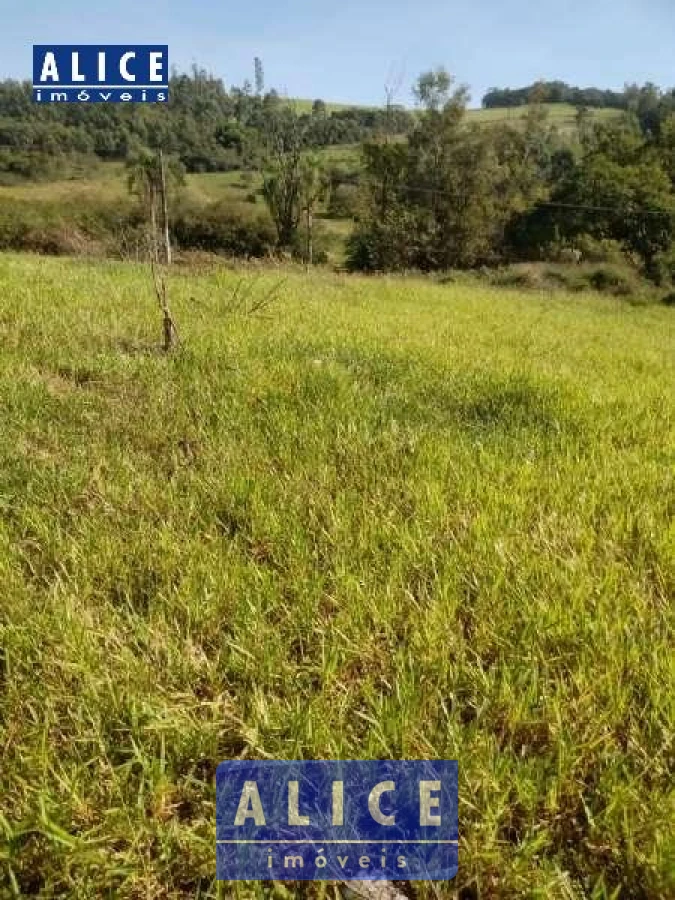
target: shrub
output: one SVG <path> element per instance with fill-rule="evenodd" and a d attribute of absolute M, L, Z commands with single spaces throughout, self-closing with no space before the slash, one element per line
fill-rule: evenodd
<path fill-rule="evenodd" d="M 0 208 L 0 249 L 26 250 L 48 254 L 76 255 L 96 252 L 125 257 L 141 257 L 145 254 L 146 224 L 143 211 L 131 201 L 108 203 L 97 201 L 84 201 L 80 198 L 76 203 L 44 201 L 6 200 Z M 172 237 L 179 248 L 203 250 L 252 257 L 263 257 L 273 251 L 276 240 L 275 231 L 266 211 L 253 211 L 246 204 L 230 205 L 222 201 L 204 206 L 186 205 L 179 207 L 172 223 Z"/>
<path fill-rule="evenodd" d="M 346 240 L 345 251 L 345 263 L 348 271 L 373 272 L 378 269 L 378 252 L 377 243 L 373 238 L 371 231 L 360 227 L 354 230 Z"/>
<path fill-rule="evenodd" d="M 104 204 L 98 201 L 80 201 L 76 203 L 44 201 L 30 201 L 11 199 L 3 202 L 0 208 L 0 249 L 24 250 L 57 255 L 77 255 L 84 253 L 100 252 L 124 230 L 139 229 L 140 215 L 131 203 Z"/>
<path fill-rule="evenodd" d="M 654 280 L 657 284 L 662 285 L 675 284 L 675 245 L 670 250 L 657 256 L 654 262 Z"/>
<path fill-rule="evenodd" d="M 100 160 L 92 154 L 77 152 L 53 154 L 49 152 L 34 150 L 21 150 L 4 146 L 0 136 L 0 184 L 12 185 L 28 181 L 40 181 L 58 178 L 72 178 L 86 172 L 89 176 L 100 164 Z"/>
<path fill-rule="evenodd" d="M 597 268 L 590 272 L 587 277 L 589 285 L 595 290 L 606 292 L 621 296 L 625 296 L 633 293 L 636 289 L 636 282 L 626 272 L 616 267 L 606 265 Z"/>
<path fill-rule="evenodd" d="M 49 255 L 67 255 L 72 256 L 93 255 L 101 252 L 101 247 L 94 237 L 87 234 L 75 226 L 64 222 L 56 225 L 38 228 L 28 231 L 24 236 L 22 249 Z"/>
<path fill-rule="evenodd" d="M 579 270 L 578 266 L 567 266 L 561 265 L 558 267 L 547 267 L 544 271 L 544 278 L 546 283 L 549 287 L 553 287 L 572 292 L 578 292 L 588 288 L 588 283 L 583 272 Z"/>
<path fill-rule="evenodd" d="M 489 271 L 483 275 L 494 286 L 528 289 L 559 289 L 571 292 L 594 290 L 619 296 L 641 296 L 645 290 L 645 284 L 641 282 L 638 273 L 625 264 L 621 266 L 604 265 L 600 266 L 531 263 L 516 265 Z"/>
<path fill-rule="evenodd" d="M 636 293 L 640 290 L 639 276 L 625 262 L 621 265 L 579 266 L 549 266 L 545 269 L 544 277 L 549 286 L 555 286 L 568 291 L 577 292 L 589 289 L 618 296 L 626 296 Z"/>
<path fill-rule="evenodd" d="M 582 255 L 582 261 L 592 263 L 601 263 L 624 264 L 626 259 L 625 254 L 619 242 L 611 239 L 598 239 L 587 234 L 583 234 L 576 237 L 574 243 L 575 247 L 581 251 Z"/>
<path fill-rule="evenodd" d="M 519 288 L 530 289 L 541 287 L 541 280 L 540 273 L 533 267 L 526 267 L 518 267 L 499 269 L 483 273 L 492 285 L 500 287 Z"/>
<path fill-rule="evenodd" d="M 312 255 L 314 264 L 326 264 L 329 260 L 329 237 L 322 225 L 321 220 L 315 219 L 312 237 Z M 295 261 L 307 262 L 307 232 L 303 222 L 299 227 L 294 236 L 290 249 L 292 257 Z"/>
<path fill-rule="evenodd" d="M 352 218 L 358 215 L 360 194 L 358 188 L 354 185 L 345 183 L 337 186 L 331 193 L 327 212 L 329 217 L 334 218 Z"/>
<path fill-rule="evenodd" d="M 175 240 L 181 249 L 192 249 L 250 257 L 264 257 L 272 252 L 276 243 L 276 233 L 272 222 L 266 211 L 252 211 L 249 206 L 232 204 L 226 201 L 219 201 L 202 206 L 183 206 L 174 218 L 172 230 Z"/>

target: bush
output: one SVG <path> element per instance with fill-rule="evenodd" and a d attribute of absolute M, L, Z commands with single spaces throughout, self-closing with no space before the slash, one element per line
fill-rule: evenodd
<path fill-rule="evenodd" d="M 607 264 L 600 266 L 577 265 L 569 266 L 562 265 L 556 266 L 549 266 L 545 269 L 544 276 L 548 286 L 555 286 L 568 291 L 577 292 L 585 290 L 593 290 L 618 296 L 626 296 L 640 292 L 640 281 L 637 273 L 624 262 L 621 266 Z"/>
<path fill-rule="evenodd" d="M 621 296 L 625 296 L 629 295 L 635 291 L 637 286 L 634 278 L 631 278 L 626 272 L 621 270 L 616 267 L 605 265 L 594 270 L 588 274 L 587 279 L 590 286 L 595 290 L 603 292 L 607 292 Z"/>
<path fill-rule="evenodd" d="M 638 274 L 625 263 L 621 266 L 604 265 L 600 266 L 530 263 L 515 265 L 486 272 L 484 276 L 492 285 L 503 287 L 548 290 L 558 289 L 571 292 L 593 290 L 620 296 L 637 296 L 644 293 L 645 285 L 640 280 Z"/>
<path fill-rule="evenodd" d="M 101 247 L 96 240 L 79 229 L 66 223 L 62 223 L 54 226 L 39 228 L 28 231 L 24 237 L 22 249 L 49 255 L 60 255 L 78 256 L 99 254 Z"/>
<path fill-rule="evenodd" d="M 140 215 L 130 202 L 112 205 L 94 201 L 79 201 L 75 204 L 65 202 L 31 201 L 11 199 L 3 202 L 0 208 L 0 249 L 24 250 L 56 255 L 78 255 L 84 253 L 102 252 L 123 231 L 138 230 L 140 223 Z"/>
<path fill-rule="evenodd" d="M 375 272 L 378 268 L 378 251 L 377 244 L 370 231 L 364 228 L 357 228 L 347 237 L 345 248 L 345 264 L 348 271 L 357 272 Z"/>
<path fill-rule="evenodd" d="M 670 250 L 657 256 L 654 262 L 654 281 L 660 285 L 675 285 L 675 245 Z"/>
<path fill-rule="evenodd" d="M 203 206 L 183 206 L 174 219 L 172 229 L 175 241 L 181 249 L 191 249 L 249 257 L 263 257 L 273 252 L 276 242 L 276 233 L 272 222 L 266 211 L 253 211 L 247 206 L 231 204 L 226 201 L 219 201 Z"/>
<path fill-rule="evenodd" d="M 532 289 L 540 288 L 542 283 L 541 274 L 535 267 L 528 267 L 524 266 L 520 267 L 507 268 L 484 272 L 480 272 L 492 285 L 500 287 Z"/>
<path fill-rule="evenodd" d="M 86 172 L 89 176 L 100 164 L 100 160 L 92 154 L 74 152 L 57 154 L 33 150 L 19 150 L 3 146 L 0 137 L 0 184 L 12 185 L 28 181 L 43 181 L 60 178 L 73 178 Z"/>
<path fill-rule="evenodd" d="M 561 265 L 558 267 L 547 267 L 544 271 L 544 279 L 548 287 L 558 288 L 562 290 L 573 292 L 583 291 L 589 287 L 587 279 L 582 271 L 576 266 L 567 266 Z"/>
<path fill-rule="evenodd" d="M 0 208 L 0 249 L 24 250 L 57 255 L 73 255 L 97 253 L 136 258 L 145 256 L 147 227 L 142 210 L 130 200 L 107 203 L 96 201 L 84 201 L 80 198 L 76 203 L 44 201 L 5 200 Z M 244 204 L 234 205 L 221 201 L 204 206 L 182 205 L 173 218 L 171 232 L 177 248 L 203 250 L 252 257 L 264 257 L 274 250 L 276 239 L 275 230 L 266 211 L 254 211 Z"/>
<path fill-rule="evenodd" d="M 429 265 L 431 255 L 428 244 L 430 231 L 420 228 L 420 223 L 415 214 L 403 209 L 394 209 L 381 218 L 359 223 L 346 242 L 346 266 L 348 270 L 369 272 L 380 271 L 429 271 L 434 267 Z M 434 268 L 441 268 L 438 264 Z"/>
<path fill-rule="evenodd" d="M 574 242 L 575 247 L 581 251 L 582 257 L 582 261 L 592 263 L 608 263 L 621 265 L 625 263 L 626 258 L 620 242 L 608 239 L 598 239 L 586 234 L 582 234 L 577 237 Z"/>
<path fill-rule="evenodd" d="M 326 264 L 329 260 L 329 239 L 325 230 L 322 226 L 321 220 L 315 219 L 312 237 L 312 255 L 314 264 Z M 307 230 L 302 223 L 295 234 L 292 244 L 290 248 L 292 259 L 302 262 L 307 262 Z"/>
<path fill-rule="evenodd" d="M 359 208 L 360 193 L 358 188 L 354 185 L 345 183 L 337 186 L 331 193 L 327 212 L 328 216 L 332 218 L 353 218 L 358 214 Z"/>

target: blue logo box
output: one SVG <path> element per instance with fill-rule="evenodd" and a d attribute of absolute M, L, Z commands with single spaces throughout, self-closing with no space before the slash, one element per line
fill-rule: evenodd
<path fill-rule="evenodd" d="M 458 850 L 457 761 L 376 761 L 335 760 L 331 761 L 236 761 L 220 763 L 216 776 L 217 806 L 217 879 L 227 880 L 258 879 L 291 880 L 446 880 L 456 875 Z"/>
<path fill-rule="evenodd" d="M 33 45 L 33 100 L 40 103 L 61 102 L 78 102 L 82 103 L 167 102 L 169 72 L 168 45 Z"/>

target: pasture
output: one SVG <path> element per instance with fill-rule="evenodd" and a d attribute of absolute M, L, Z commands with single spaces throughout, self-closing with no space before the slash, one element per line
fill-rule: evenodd
<path fill-rule="evenodd" d="M 675 344 L 673 310 L 589 294 L 535 293 L 409 278 L 367 278 L 265 267 L 174 268 L 168 289 L 182 344 L 171 356 L 160 352 L 159 318 L 147 270 L 139 265 L 0 254 L 0 747 L 0 892 L 2 896 L 159 898 L 323 896 L 324 885 L 215 884 L 214 769 L 232 757 L 457 758 L 460 772 L 460 868 L 450 885 L 409 885 L 417 898 L 662 898 L 675 895 L 673 703 Z"/>
<path fill-rule="evenodd" d="M 472 124 L 487 125 L 514 123 L 526 116 L 529 109 L 527 105 L 516 107 L 504 107 L 471 109 L 467 111 L 467 121 Z M 545 103 L 540 105 L 546 112 L 549 122 L 557 127 L 562 134 L 571 134 L 576 130 L 577 114 L 577 107 L 571 104 L 563 103 Z M 588 113 L 591 121 L 604 121 L 622 116 L 622 111 L 610 108 L 589 108 Z"/>

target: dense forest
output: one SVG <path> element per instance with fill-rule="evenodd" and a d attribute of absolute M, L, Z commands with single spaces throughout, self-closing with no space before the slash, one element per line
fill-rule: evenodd
<path fill-rule="evenodd" d="M 675 281 L 675 92 L 631 85 L 621 93 L 573 89 L 562 82 L 544 82 L 516 91 L 494 89 L 484 97 L 484 106 L 526 104 L 521 116 L 484 127 L 467 116 L 468 95 L 442 68 L 422 74 L 416 83 L 414 111 L 391 104 L 379 109 L 352 107 L 332 109 L 319 99 L 301 109 L 265 87 L 261 62 L 256 60 L 255 83 L 229 88 L 200 68 L 171 76 L 169 104 L 34 104 L 29 84 L 9 80 L 0 84 L 0 181 L 62 177 L 77 160 L 124 161 L 140 200 L 156 176 L 155 153 L 161 148 L 178 185 L 185 174 L 240 170 L 260 179 L 249 200 L 265 200 L 251 211 L 223 202 L 199 207 L 179 202 L 173 204 L 171 227 L 179 246 L 261 256 L 284 249 L 311 259 L 316 218 L 334 217 L 351 222 L 345 261 L 349 268 L 371 271 L 416 269 L 426 271 L 496 266 L 517 261 L 556 259 L 569 252 L 591 259 L 619 259 L 657 283 Z M 22 222 L 26 209 L 17 205 L 0 216 L 0 245 L 25 246 L 36 232 L 34 209 L 30 223 Z M 143 225 L 138 206 L 127 214 L 119 207 L 95 213 L 109 227 L 131 233 Z M 328 163 L 322 149 L 339 144 L 361 145 L 361 162 L 351 169 Z M 574 102 L 578 109 L 572 133 L 559 129 L 545 104 Z M 619 110 L 610 118 L 594 116 L 590 107 L 601 104 Z M 88 229 L 83 210 L 77 210 L 72 221 L 80 231 Z M 50 240 L 33 243 L 37 249 L 51 246 Z"/>

